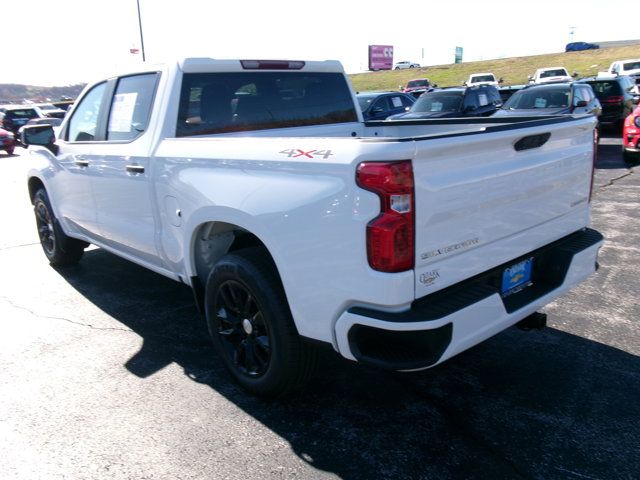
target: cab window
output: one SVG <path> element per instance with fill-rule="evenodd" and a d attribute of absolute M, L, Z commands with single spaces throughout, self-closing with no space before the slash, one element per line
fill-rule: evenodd
<path fill-rule="evenodd" d="M 101 108 L 106 86 L 106 81 L 96 86 L 84 96 L 77 106 L 69 123 L 67 138 L 69 142 L 92 141 L 96 140 L 96 137 Z"/>
<path fill-rule="evenodd" d="M 120 78 L 111 103 L 106 140 L 111 141 L 132 141 L 146 131 L 150 115 L 158 77 L 158 72 L 149 74 L 137 75 Z"/>

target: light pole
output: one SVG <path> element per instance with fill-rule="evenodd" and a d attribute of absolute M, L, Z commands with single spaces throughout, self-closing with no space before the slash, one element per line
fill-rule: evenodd
<path fill-rule="evenodd" d="M 144 63 L 146 61 L 144 45 L 142 26 L 141 16 L 140 9 L 140 4 L 139 0 L 135 0 L 137 1 L 137 8 L 139 24 L 140 37 L 141 45 L 142 57 Z"/>
<path fill-rule="evenodd" d="M 570 38 L 570 42 L 573 42 L 575 30 L 576 27 L 572 27 L 574 26 L 568 28 L 571 30 L 569 30 Z"/>

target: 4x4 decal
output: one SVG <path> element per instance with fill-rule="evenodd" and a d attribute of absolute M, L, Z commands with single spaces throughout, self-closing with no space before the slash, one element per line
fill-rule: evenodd
<path fill-rule="evenodd" d="M 295 158 L 304 157 L 314 159 L 312 158 L 321 157 L 324 159 L 328 159 L 333 154 L 331 150 L 312 150 L 306 151 L 299 149 L 288 149 L 278 152 L 278 153 L 287 155 L 288 158 Z"/>

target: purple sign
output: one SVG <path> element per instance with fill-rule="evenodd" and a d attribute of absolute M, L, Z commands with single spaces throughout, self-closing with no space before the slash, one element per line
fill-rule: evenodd
<path fill-rule="evenodd" d="M 387 45 L 369 45 L 369 70 L 391 70 L 393 67 L 393 46 Z"/>

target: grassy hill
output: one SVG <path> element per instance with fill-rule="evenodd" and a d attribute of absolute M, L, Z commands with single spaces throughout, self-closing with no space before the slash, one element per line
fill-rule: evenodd
<path fill-rule="evenodd" d="M 537 68 L 563 66 L 571 73 L 578 72 L 581 77 L 595 75 L 599 71 L 606 71 L 612 61 L 630 58 L 640 58 L 640 44 L 636 45 L 614 48 L 602 48 L 597 50 L 529 56 L 445 65 L 429 66 L 425 68 L 388 71 L 369 72 L 360 74 L 354 74 L 349 76 L 356 91 L 380 90 L 397 90 L 400 85 L 405 85 L 409 79 L 426 77 L 440 86 L 454 86 L 461 85 L 471 73 L 484 72 L 491 72 L 504 79 L 504 85 L 514 85 L 527 83 L 528 75 L 532 75 Z"/>
<path fill-rule="evenodd" d="M 76 98 L 84 87 L 84 84 L 80 84 L 60 87 L 45 87 L 17 84 L 0 84 L 0 103 L 21 102 L 25 99 L 37 101 L 45 101 L 46 99 L 57 100 L 63 97 Z"/>

